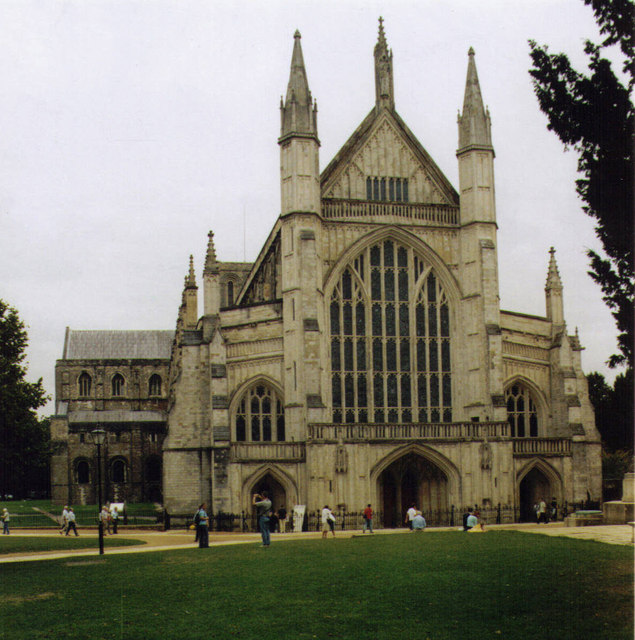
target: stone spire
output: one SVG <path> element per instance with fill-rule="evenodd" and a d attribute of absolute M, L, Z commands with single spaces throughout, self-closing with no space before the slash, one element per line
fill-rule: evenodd
<path fill-rule="evenodd" d="M 563 287 L 556 261 L 555 256 L 555 250 L 553 246 L 549 249 L 550 256 L 548 270 L 548 274 L 545 288 L 545 292 L 554 291 L 562 292 Z"/>
<path fill-rule="evenodd" d="M 379 22 L 379 27 L 378 40 L 374 48 L 375 70 L 376 98 L 376 108 L 380 109 L 383 107 L 394 109 L 394 90 L 392 61 L 393 53 L 388 48 L 383 25 L 383 19 L 380 15 Z"/>
<path fill-rule="evenodd" d="M 188 274 L 185 278 L 185 288 L 188 289 L 197 288 L 194 268 L 193 259 L 193 255 L 190 255 L 189 262 L 189 270 Z"/>
<path fill-rule="evenodd" d="M 208 234 L 208 243 L 206 256 L 204 268 L 204 275 L 208 274 L 217 273 L 219 271 L 215 249 L 214 238 L 214 233 L 210 230 Z"/>
<path fill-rule="evenodd" d="M 545 285 L 546 305 L 546 314 L 547 318 L 557 325 L 564 325 L 563 288 L 555 257 L 555 250 L 552 246 L 549 251 L 550 255 L 547 280 Z"/>
<path fill-rule="evenodd" d="M 459 151 L 465 148 L 473 146 L 491 148 L 491 121 L 489 113 L 484 107 L 474 58 L 475 54 L 474 50 L 471 46 L 468 52 L 469 58 L 464 99 L 463 112 L 458 116 L 459 134 Z"/>
<path fill-rule="evenodd" d="M 317 103 L 313 101 L 309 87 L 302 53 L 300 32 L 296 30 L 294 37 L 294 43 L 288 87 L 285 101 L 281 103 L 281 127 L 280 142 L 292 135 L 298 135 L 302 137 L 310 136 L 317 139 Z"/>

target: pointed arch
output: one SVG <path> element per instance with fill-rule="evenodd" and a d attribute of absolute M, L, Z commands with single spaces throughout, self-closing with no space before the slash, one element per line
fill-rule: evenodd
<path fill-rule="evenodd" d="M 241 442 L 281 442 L 286 440 L 286 433 L 284 403 L 284 397 L 281 387 L 272 379 L 267 376 L 259 375 L 247 381 L 240 386 L 233 395 L 230 403 L 231 437 L 232 441 Z"/>
<path fill-rule="evenodd" d="M 368 233 L 360 238 L 345 251 L 326 273 L 324 279 L 324 285 L 325 299 L 329 299 L 336 284 L 339 280 L 343 272 L 354 259 L 367 248 L 376 243 L 389 239 L 394 240 L 411 247 L 417 253 L 430 265 L 437 275 L 444 289 L 451 300 L 453 307 L 463 296 L 460 285 L 443 260 L 430 246 L 415 235 L 395 225 L 386 225 L 386 226 Z"/>
<path fill-rule="evenodd" d="M 289 505 L 299 504 L 299 495 L 296 481 L 287 473 L 279 467 L 271 463 L 265 463 L 259 467 L 248 476 L 243 479 L 241 489 L 241 499 L 242 509 L 248 512 L 251 508 L 253 489 L 259 482 L 270 476 L 281 485 L 285 493 L 287 510 Z"/>
<path fill-rule="evenodd" d="M 382 472 L 399 459 L 410 454 L 414 454 L 420 456 L 437 467 L 444 473 L 448 480 L 448 491 L 451 496 L 456 496 L 460 504 L 461 488 L 461 476 L 458 469 L 454 463 L 442 454 L 429 446 L 418 443 L 412 443 L 395 449 L 380 460 L 371 468 L 370 474 L 371 486 L 376 487 L 377 483 Z"/>
<path fill-rule="evenodd" d="M 332 269 L 325 290 L 326 314 L 330 321 L 330 386 L 326 398 L 331 409 L 333 423 L 435 423 L 452 421 L 452 343 L 457 337 L 458 285 L 440 257 L 416 237 L 394 225 L 369 234 L 355 244 Z"/>
<path fill-rule="evenodd" d="M 534 469 L 541 471 L 550 482 L 554 483 L 561 492 L 562 490 L 562 479 L 560 473 L 543 458 L 539 457 L 529 459 L 517 472 L 516 477 L 517 485 L 526 477 L 528 473 Z"/>
<path fill-rule="evenodd" d="M 508 403 L 508 417 L 509 415 L 509 400 L 508 396 L 510 391 L 515 385 L 527 390 L 529 397 L 534 404 L 536 409 L 537 422 L 535 438 L 543 434 L 546 430 L 549 413 L 549 405 L 546 396 L 535 382 L 523 375 L 518 374 L 511 377 L 505 381 L 503 386 L 505 398 Z M 514 434 L 516 430 L 510 422 L 511 433 Z M 530 435 L 530 425 L 528 425 L 527 433 L 525 437 Z M 518 438 L 524 436 L 514 436 Z"/>
<path fill-rule="evenodd" d="M 515 487 L 515 499 L 519 509 L 521 521 L 533 521 L 537 517 L 533 506 L 542 500 L 549 504 L 550 498 L 554 498 L 557 504 L 562 501 L 564 495 L 563 488 L 563 483 L 560 473 L 542 457 L 536 457 L 529 460 L 517 471 Z"/>

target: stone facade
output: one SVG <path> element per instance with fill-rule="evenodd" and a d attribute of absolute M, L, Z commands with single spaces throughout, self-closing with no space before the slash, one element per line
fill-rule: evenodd
<path fill-rule="evenodd" d="M 171 513 L 190 513 L 199 502 L 207 502 L 215 513 L 248 511 L 253 492 L 268 488 L 275 507 L 305 504 L 312 511 L 326 505 L 358 511 L 371 501 L 386 526 L 398 525 L 411 501 L 429 513 L 470 504 L 515 506 L 527 517 L 539 496 L 561 502 L 601 498 L 600 442 L 580 365 L 580 338 L 568 334 L 562 304 L 563 289 L 553 249 L 548 261 L 545 316 L 528 316 L 499 309 L 496 206 L 491 120 L 483 105 L 473 50 L 469 51 L 465 98 L 458 125 L 459 192 L 452 186 L 395 110 L 393 59 L 381 25 L 375 51 L 376 100 L 374 107 L 320 175 L 317 107 L 309 89 L 299 33 L 295 34 L 288 91 L 280 109 L 281 213 L 254 264 L 219 262 L 211 231 L 202 278 L 203 316 L 198 315 L 198 289 L 192 264 L 186 280 L 169 362 L 166 433 L 163 443 L 163 500 Z"/>
<path fill-rule="evenodd" d="M 90 432 L 98 427 L 107 431 L 106 441 L 101 450 L 103 499 L 115 502 L 162 501 L 162 445 L 165 435 L 169 360 L 174 331 L 72 331 L 67 328 L 63 356 L 56 364 L 56 413 L 51 419 L 51 475 L 52 497 L 57 504 L 92 504 L 97 502 L 97 465 L 96 446 L 91 442 Z"/>

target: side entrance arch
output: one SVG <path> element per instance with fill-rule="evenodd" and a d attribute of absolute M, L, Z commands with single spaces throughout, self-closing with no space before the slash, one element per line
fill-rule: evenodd
<path fill-rule="evenodd" d="M 519 482 L 518 486 L 519 498 L 520 520 L 527 522 L 534 522 L 536 517 L 534 507 L 542 498 L 548 506 L 555 496 L 557 503 L 561 503 L 562 494 L 560 477 L 552 467 L 542 460 L 535 460 L 525 467 L 519 475 Z"/>
<path fill-rule="evenodd" d="M 428 457 L 416 450 L 408 450 L 391 462 L 379 473 L 377 483 L 378 497 L 383 515 L 383 525 L 388 528 L 403 527 L 406 510 L 414 503 L 417 509 L 421 510 L 428 524 L 447 524 L 449 517 L 449 490 L 450 480 L 448 472 Z"/>
<path fill-rule="evenodd" d="M 289 513 L 293 510 L 293 506 L 297 503 L 297 488 L 294 481 L 290 476 L 280 469 L 272 465 L 264 465 L 243 481 L 242 500 L 243 507 L 248 514 L 251 510 L 252 497 L 254 493 L 261 493 L 266 490 L 272 502 L 272 507 L 275 512 L 284 506 Z"/>

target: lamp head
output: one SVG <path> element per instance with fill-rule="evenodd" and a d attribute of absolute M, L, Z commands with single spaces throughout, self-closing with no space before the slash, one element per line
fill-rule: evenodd
<path fill-rule="evenodd" d="M 95 445 L 103 445 L 106 440 L 106 435 L 107 435 L 105 430 L 100 428 L 92 430 L 91 434 L 92 440 Z"/>

